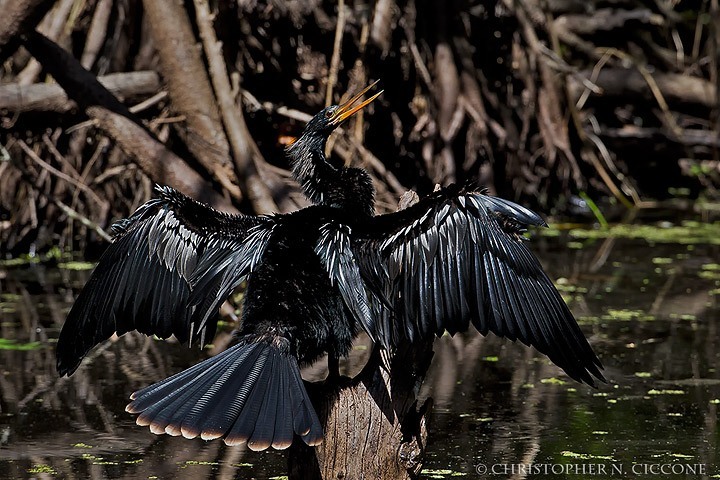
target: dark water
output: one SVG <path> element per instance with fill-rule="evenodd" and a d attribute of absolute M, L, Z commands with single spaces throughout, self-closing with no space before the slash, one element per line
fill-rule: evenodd
<path fill-rule="evenodd" d="M 533 239 L 533 247 L 557 282 L 605 366 L 609 383 L 596 390 L 574 383 L 532 350 L 495 338 L 469 334 L 438 339 L 435 357 L 422 393 L 435 399 L 424 478 L 710 478 L 720 475 L 718 417 L 720 399 L 720 225 L 689 222 L 678 228 L 651 227 L 652 234 L 630 227 L 615 231 L 622 238 L 596 238 L 596 232 L 580 230 Z M 258 453 L 216 442 L 153 435 L 123 411 L 131 392 L 190 365 L 206 354 L 131 334 L 96 348 L 73 378 L 58 379 L 54 371 L 54 343 L 67 310 L 89 273 L 81 264 L 67 264 L 63 268 L 28 265 L 0 267 L 0 477 L 7 478 L 286 478 L 286 454 L 273 451 Z M 306 379 L 323 378 L 323 365 L 307 370 Z M 353 362 L 360 362 L 366 351 L 359 348 Z M 228 339 L 225 331 L 215 342 L 219 346 Z M 651 237 L 652 241 L 626 237 Z"/>

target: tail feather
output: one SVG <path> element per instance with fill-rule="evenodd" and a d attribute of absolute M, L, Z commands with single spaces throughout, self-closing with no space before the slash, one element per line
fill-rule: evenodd
<path fill-rule="evenodd" d="M 259 340 L 246 338 L 226 351 L 162 381 L 134 393 L 126 411 L 139 414 L 137 424 L 149 427 L 152 432 L 158 434 L 182 435 L 188 438 L 200 437 L 207 440 L 222 437 L 229 446 L 246 442 L 251 450 L 264 450 L 271 446 L 277 450 L 289 447 L 296 433 L 309 445 L 319 444 L 322 439 L 322 428 L 304 387 L 296 359 L 289 352 L 289 341 L 280 337 Z"/>
<path fill-rule="evenodd" d="M 133 402 L 127 406 L 126 410 L 130 413 L 137 413 L 142 410 L 136 410 L 130 407 L 143 404 L 139 400 L 141 397 L 148 398 L 150 394 L 168 394 L 178 389 L 176 384 L 183 384 L 182 380 L 191 377 L 195 377 L 202 373 L 207 373 L 207 367 L 201 362 L 166 379 L 164 381 L 153 384 L 134 392 L 130 396 L 130 400 L 138 400 L 138 402 Z"/>
<path fill-rule="evenodd" d="M 287 392 L 289 388 L 289 372 L 281 369 L 278 384 L 278 389 L 280 393 L 277 412 L 275 418 L 275 422 L 272 447 L 276 449 L 281 450 L 289 447 L 292 443 L 294 430 L 292 419 L 291 403 L 288 395 L 283 395 L 282 392 Z"/>
<path fill-rule="evenodd" d="M 149 425 L 152 432 L 158 434 L 167 433 L 173 436 L 178 436 L 182 433 L 179 429 L 174 427 L 178 424 L 173 419 L 183 419 L 195 404 L 190 400 L 204 394 L 217 380 L 212 371 L 198 372 L 191 375 L 185 374 L 177 378 L 171 377 L 170 388 L 160 388 L 153 390 L 152 395 L 146 394 L 131 404 L 137 412 L 142 412 L 137 419 L 137 424 L 143 426 Z M 215 365 L 216 371 L 221 371 L 233 364 L 230 357 Z M 157 398 L 164 398 L 164 402 L 157 402 Z M 192 384 L 188 385 L 191 380 Z"/>
<path fill-rule="evenodd" d="M 231 427 L 240 414 L 258 377 L 259 373 L 265 368 L 267 352 L 260 349 L 257 349 L 243 362 L 230 380 L 235 384 L 228 385 L 223 395 L 213 402 L 219 405 L 227 405 L 227 408 L 212 408 L 206 415 L 202 415 L 194 427 L 188 418 L 183 423 L 183 429 L 195 429 L 199 431 L 202 439 L 210 440 L 222 437 Z"/>
<path fill-rule="evenodd" d="M 214 370 L 210 384 L 202 389 L 199 394 L 193 395 L 191 399 L 201 398 L 197 401 L 185 401 L 181 408 L 177 410 L 165 429 L 165 433 L 175 436 L 182 435 L 190 439 L 200 434 L 202 438 L 207 440 L 222 437 L 224 432 L 220 431 L 217 435 L 210 436 L 202 432 L 200 426 L 192 424 L 200 418 L 198 411 L 200 406 L 204 405 L 211 408 L 216 405 L 224 405 L 228 402 L 237 394 L 241 401 L 245 399 L 244 390 L 237 385 L 246 382 L 247 369 L 253 367 L 260 353 L 260 349 L 255 345 L 248 345 L 236 359 L 233 355 L 227 355 L 227 362 L 212 368 Z M 225 396 L 209 402 L 202 399 L 211 385 L 225 386 Z M 234 364 L 244 367 L 234 371 L 236 375 L 229 378 L 224 373 Z M 213 412 L 224 413 L 226 409 L 216 408 Z M 231 410 L 236 417 L 241 412 L 237 410 Z M 226 384 L 222 380 L 229 380 L 234 383 Z M 240 347 L 236 346 L 232 349 Z"/>
<path fill-rule="evenodd" d="M 278 416 L 284 414 L 281 410 L 283 408 L 282 403 L 283 394 L 280 390 L 281 382 L 281 377 L 274 382 L 268 384 L 265 394 L 265 398 L 258 414 L 258 421 L 248 442 L 248 447 L 252 450 L 264 450 L 274 443 L 274 438 L 276 433 L 280 436 L 280 432 L 277 432 L 275 427 L 277 422 Z M 278 361 L 273 358 L 272 362 Z"/>
<path fill-rule="evenodd" d="M 306 391 L 303 386 L 302 379 L 299 369 L 294 369 L 290 374 L 290 385 L 291 407 L 293 410 L 293 423 L 294 431 L 300 435 L 307 444 L 313 446 L 321 443 L 323 434 L 316 414 Z"/>
<path fill-rule="evenodd" d="M 149 411 L 150 407 L 157 406 L 157 398 L 164 398 L 166 400 L 162 405 L 167 408 L 173 404 L 170 400 L 190 393 L 189 389 L 183 388 L 190 380 L 195 379 L 195 387 L 200 389 L 203 385 L 203 380 L 211 383 L 214 379 L 212 370 L 205 370 L 205 366 L 201 363 L 188 369 L 178 373 L 158 383 L 151 385 L 133 393 L 130 397 L 133 401 L 126 407 L 126 411 L 134 414 Z M 231 363 L 232 358 L 228 357 L 222 362 L 215 366 L 224 368 Z"/>
<path fill-rule="evenodd" d="M 249 448 L 254 451 L 263 450 L 270 446 L 271 441 L 266 444 L 254 444 L 251 440 L 253 432 L 267 426 L 262 424 L 269 420 L 260 416 L 263 407 L 270 399 L 268 395 L 268 389 L 271 379 L 267 378 L 270 367 L 263 370 L 258 382 L 255 383 L 254 388 L 251 394 L 252 401 L 247 403 L 244 409 L 248 413 L 236 421 L 229 432 L 226 438 L 227 445 L 237 445 L 247 442 Z M 271 367 L 274 362 L 270 358 L 269 362 Z"/>
<path fill-rule="evenodd" d="M 235 373 L 239 367 L 253 361 L 258 349 L 251 347 L 240 353 L 237 359 L 230 355 L 207 370 L 198 374 L 206 373 L 207 380 L 198 379 L 196 388 L 188 387 L 185 395 L 174 402 L 174 408 L 168 408 L 169 415 L 166 421 L 161 423 L 162 419 L 156 418 L 151 425 L 151 431 L 153 425 L 158 422 L 157 427 L 159 431 L 154 433 L 166 433 L 172 436 L 178 436 L 182 435 L 188 438 L 194 438 L 199 434 L 197 428 L 193 429 L 193 424 L 203 413 L 202 407 L 206 406 L 205 410 L 210 409 L 216 404 L 223 405 L 223 399 L 214 402 L 206 400 L 210 393 L 217 393 L 218 388 L 227 385 L 226 395 L 232 395 L 234 391 L 233 384 L 226 384 L 229 374 Z M 238 371 L 238 377 L 230 377 L 233 382 L 242 381 Z"/>
<path fill-rule="evenodd" d="M 242 357 L 223 370 L 221 376 L 202 396 L 189 411 L 186 415 L 178 419 L 183 436 L 187 438 L 193 438 L 197 436 L 208 440 L 222 437 L 232 423 L 242 411 L 243 406 L 249 397 L 248 393 L 257 380 L 259 375 L 265 368 L 268 352 L 257 345 L 252 345 L 242 350 L 250 350 L 249 353 L 242 352 Z"/>

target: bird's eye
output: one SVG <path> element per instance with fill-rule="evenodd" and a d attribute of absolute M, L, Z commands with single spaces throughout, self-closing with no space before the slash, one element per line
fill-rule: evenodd
<path fill-rule="evenodd" d="M 335 109 L 330 109 L 325 112 L 326 119 L 327 118 L 331 118 L 333 116 L 334 110 Z"/>

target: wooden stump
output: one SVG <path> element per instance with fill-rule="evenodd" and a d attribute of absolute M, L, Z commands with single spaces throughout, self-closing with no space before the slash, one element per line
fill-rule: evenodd
<path fill-rule="evenodd" d="M 309 447 L 298 440 L 291 448 L 289 456 L 289 477 L 293 480 L 308 479 L 416 479 L 422 468 L 427 436 L 427 416 L 433 403 L 429 398 L 418 408 L 417 395 L 433 355 L 431 339 L 423 344 L 405 348 L 392 355 L 376 347 L 364 369 L 355 378 L 339 377 L 307 385 L 309 393 L 324 429 L 324 441 L 319 447 Z"/>

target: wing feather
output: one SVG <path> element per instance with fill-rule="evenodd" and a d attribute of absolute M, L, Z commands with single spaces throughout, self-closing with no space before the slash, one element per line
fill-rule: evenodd
<path fill-rule="evenodd" d="M 521 236 L 528 226 L 546 226 L 545 222 L 534 212 L 510 201 L 455 187 L 441 190 L 403 211 L 376 217 L 366 226 L 353 232 L 352 252 L 367 288 L 376 327 L 375 336 L 388 349 L 400 342 L 435 333 L 439 335 L 446 331 L 452 334 L 466 330 L 471 321 L 482 335 L 489 332 L 533 346 L 546 355 L 575 379 L 594 385 L 593 376 L 603 381 L 601 365 L 564 301 Z M 389 304 L 389 309 L 373 304 L 379 300 Z"/>
<path fill-rule="evenodd" d="M 351 248 L 351 232 L 348 227 L 338 223 L 327 223 L 321 227 L 318 240 L 314 250 L 321 260 L 329 275 L 332 284 L 338 287 L 341 295 L 350 313 L 374 340 L 377 334 L 368 299 L 365 285 L 360 275 L 360 271 Z"/>
<path fill-rule="evenodd" d="M 224 214 L 197 202 L 168 187 L 156 187 L 157 197 L 144 204 L 130 217 L 114 224 L 115 239 L 103 255 L 85 287 L 76 300 L 61 331 L 57 348 L 57 368 L 61 375 L 71 375 L 89 350 L 115 332 L 119 335 L 134 330 L 166 339 L 174 334 L 181 343 L 203 343 L 214 336 L 217 321 L 214 315 L 222 302 L 261 259 L 275 224 L 273 217 L 256 217 Z"/>

